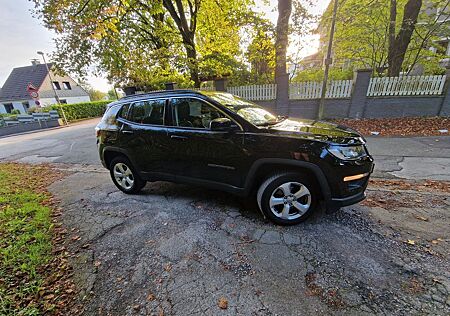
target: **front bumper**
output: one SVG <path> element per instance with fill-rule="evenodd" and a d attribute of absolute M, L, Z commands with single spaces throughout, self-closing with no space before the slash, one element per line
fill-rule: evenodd
<path fill-rule="evenodd" d="M 330 211 L 334 211 L 342 207 L 352 205 L 357 203 L 365 199 L 366 195 L 365 191 L 367 187 L 369 180 L 370 176 L 373 172 L 374 168 L 374 164 L 372 162 L 368 175 L 361 179 L 355 180 L 356 181 L 343 182 L 342 185 L 345 189 L 346 192 L 351 192 L 351 195 L 347 195 L 343 197 L 332 197 L 327 203 L 327 209 L 330 213 Z"/>

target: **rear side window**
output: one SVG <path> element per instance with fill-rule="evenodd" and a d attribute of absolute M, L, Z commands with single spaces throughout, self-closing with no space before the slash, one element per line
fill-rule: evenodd
<path fill-rule="evenodd" d="M 101 123 L 109 124 L 113 124 L 115 123 L 115 119 L 120 109 L 120 106 L 116 105 L 115 105 L 108 107 L 105 113 L 102 118 Z"/>
<path fill-rule="evenodd" d="M 130 121 L 142 124 L 155 125 L 164 125 L 164 114 L 165 100 L 147 100 L 145 101 L 141 101 L 134 103 L 129 111 L 130 112 L 128 116 Z"/>
<path fill-rule="evenodd" d="M 121 107 L 118 117 L 125 119 L 127 119 L 127 115 L 130 107 L 130 104 L 125 104 Z"/>

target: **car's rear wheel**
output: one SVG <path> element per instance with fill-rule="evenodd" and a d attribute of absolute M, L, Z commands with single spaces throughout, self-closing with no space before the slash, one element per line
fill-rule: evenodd
<path fill-rule="evenodd" d="M 311 181 L 303 174 L 286 172 L 276 174 L 270 177 L 263 182 L 259 188 L 257 195 L 257 201 L 260 208 L 264 215 L 276 224 L 285 225 L 292 225 L 297 224 L 305 220 L 317 208 L 317 190 Z"/>
<path fill-rule="evenodd" d="M 113 181 L 117 188 L 125 193 L 130 194 L 136 194 L 145 186 L 146 182 L 140 178 L 138 174 L 135 170 L 131 163 L 127 158 L 121 156 L 115 158 L 111 161 L 110 168 L 110 174 Z"/>

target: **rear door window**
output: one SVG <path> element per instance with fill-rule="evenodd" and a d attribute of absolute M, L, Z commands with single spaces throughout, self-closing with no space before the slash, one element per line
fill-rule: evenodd
<path fill-rule="evenodd" d="M 165 100 L 144 100 L 146 101 L 141 101 L 134 103 L 129 111 L 128 118 L 130 121 L 141 124 L 152 125 L 164 125 L 164 116 Z"/>

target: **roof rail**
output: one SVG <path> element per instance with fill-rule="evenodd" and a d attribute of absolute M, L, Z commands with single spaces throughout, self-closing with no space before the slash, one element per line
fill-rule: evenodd
<path fill-rule="evenodd" d="M 175 90 L 162 90 L 145 93 L 139 94 L 135 94 L 122 97 L 118 100 L 124 100 L 128 99 L 137 98 L 141 97 L 158 95 L 163 94 L 174 94 L 185 93 L 189 93 L 202 94 L 199 92 L 194 90 L 186 89 L 179 89 Z"/>

